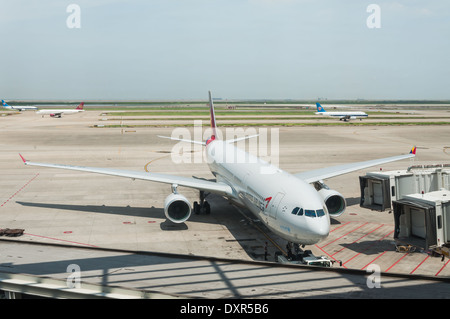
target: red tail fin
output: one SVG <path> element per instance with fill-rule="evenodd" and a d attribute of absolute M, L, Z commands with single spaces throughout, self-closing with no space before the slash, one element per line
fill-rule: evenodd
<path fill-rule="evenodd" d="M 84 106 L 84 102 L 81 102 L 77 108 L 75 109 L 79 110 L 82 110 Z"/>
<path fill-rule="evenodd" d="M 216 132 L 216 123 L 214 110 L 213 99 L 212 101 L 211 91 L 209 91 L 209 95 L 210 113 L 210 117 L 212 133 L 211 139 L 215 139 L 217 137 Z"/>

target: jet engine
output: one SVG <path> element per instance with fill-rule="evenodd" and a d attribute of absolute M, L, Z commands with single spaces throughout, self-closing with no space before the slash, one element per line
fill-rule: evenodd
<path fill-rule="evenodd" d="M 176 193 L 171 193 L 165 200 L 164 210 L 166 218 L 175 223 L 182 223 L 186 221 L 190 217 L 191 213 L 191 205 L 189 201 L 183 195 Z"/>
<path fill-rule="evenodd" d="M 334 190 L 331 190 L 328 186 L 321 182 L 315 182 L 314 186 L 324 201 L 327 208 L 329 214 L 333 217 L 337 217 L 341 215 L 345 212 L 346 206 L 346 201 L 344 197 L 338 192 Z"/>

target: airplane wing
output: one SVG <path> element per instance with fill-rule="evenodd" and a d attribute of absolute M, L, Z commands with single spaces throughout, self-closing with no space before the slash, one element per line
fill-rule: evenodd
<path fill-rule="evenodd" d="M 142 172 L 129 170 L 125 170 L 106 168 L 101 168 L 77 166 L 58 164 L 39 163 L 26 160 L 23 156 L 19 154 L 25 165 L 37 166 L 71 170 L 88 172 L 121 177 L 151 181 L 192 188 L 213 193 L 224 196 L 235 197 L 233 190 L 229 185 L 219 182 L 213 182 L 191 177 L 185 177 L 166 174 Z"/>
<path fill-rule="evenodd" d="M 311 183 L 325 179 L 345 174 L 362 169 L 377 165 L 409 158 L 414 158 L 416 151 L 416 147 L 413 147 L 409 154 L 401 155 L 378 159 L 360 162 L 351 163 L 323 168 L 294 174 L 297 177 L 309 183 Z"/>

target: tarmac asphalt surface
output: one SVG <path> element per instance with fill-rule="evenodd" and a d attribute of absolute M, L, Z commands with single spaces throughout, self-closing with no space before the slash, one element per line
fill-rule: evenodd
<path fill-rule="evenodd" d="M 207 198 L 211 205 L 211 215 L 194 215 L 185 223 L 176 225 L 166 221 L 163 209 L 164 199 L 171 193 L 169 185 L 85 173 L 35 167 L 25 167 L 19 157 L 18 153 L 35 162 L 41 162 L 139 170 L 213 179 L 205 162 L 197 163 L 201 149 L 184 147 L 182 154 L 174 152 L 177 142 L 156 137 L 162 135 L 170 136 L 176 129 L 188 130 L 195 137 L 194 128 L 166 127 L 106 128 L 93 126 L 106 124 L 100 111 L 87 111 L 83 113 L 57 118 L 43 118 L 31 112 L 0 117 L 2 136 L 0 143 L 0 228 L 25 228 L 25 234 L 15 239 L 26 242 L 59 243 L 84 247 L 95 247 L 223 258 L 250 261 L 264 261 L 264 248 L 267 242 L 269 262 L 273 260 L 276 251 L 283 250 L 286 243 L 256 222 L 249 212 L 234 207 L 218 196 L 211 195 Z M 413 164 L 437 164 L 449 162 L 450 130 L 448 125 L 356 126 L 350 124 L 339 126 L 287 127 L 245 128 L 238 133 L 250 133 L 254 130 L 267 136 L 276 147 L 269 149 L 273 161 L 283 169 L 293 173 L 316 168 L 407 153 L 413 145 L 417 145 L 417 155 L 413 162 L 409 160 L 396 162 L 330 179 L 326 184 L 347 197 L 348 208 L 345 214 L 333 221 L 330 236 L 322 242 L 307 248 L 317 255 L 325 255 L 343 262 L 343 266 L 333 266 L 345 269 L 365 270 L 370 263 L 378 264 L 383 272 L 445 277 L 450 277 L 450 265 L 423 252 L 408 254 L 395 253 L 392 236 L 394 222 L 392 214 L 367 210 L 359 206 L 359 176 L 368 171 L 404 169 Z M 180 187 L 180 192 L 192 202 L 198 199 L 198 191 Z M 229 292 L 222 294 L 202 294 L 207 297 L 226 297 Z M 1 253 L 0 267 L 8 262 Z M 277 297 L 291 297 L 296 295 L 280 293 Z M 259 155 L 265 155 L 261 149 L 251 149 Z M 167 289 L 167 293 L 181 293 L 176 289 Z M 246 297 L 249 291 L 237 293 L 241 297 Z M 319 292 L 313 296 L 328 296 Z M 249 144 L 243 146 L 248 148 L 255 145 Z M 265 292 L 257 295 L 264 298 Z"/>

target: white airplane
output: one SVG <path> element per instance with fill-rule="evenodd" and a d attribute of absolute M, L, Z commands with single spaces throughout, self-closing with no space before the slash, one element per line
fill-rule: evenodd
<path fill-rule="evenodd" d="M 88 172 L 170 184 L 173 192 L 165 199 L 164 210 L 166 218 L 175 223 L 182 223 L 189 219 L 192 211 L 191 204 L 186 197 L 179 193 L 178 187 L 182 186 L 199 190 L 200 201 L 194 203 L 194 212 L 210 212 L 210 207 L 204 196 L 210 193 L 221 195 L 234 204 L 248 209 L 273 232 L 288 241 L 299 245 L 314 244 L 327 237 L 330 230 L 330 217 L 338 217 L 345 211 L 346 205 L 345 198 L 338 192 L 327 187 L 322 180 L 380 164 L 415 157 L 415 148 L 408 154 L 361 162 L 341 165 L 294 174 L 291 174 L 236 147 L 234 142 L 257 136 L 249 136 L 228 140 L 220 140 L 216 133 L 216 123 L 212 98 L 209 91 L 209 100 L 212 135 L 207 141 L 197 141 L 168 137 L 173 140 L 204 145 L 209 168 L 217 181 L 209 181 L 201 179 L 164 174 L 116 169 L 41 163 L 29 161 L 19 154 L 24 164 L 38 166 Z"/>
<path fill-rule="evenodd" d="M 50 115 L 50 117 L 54 117 L 61 118 L 62 114 L 72 114 L 82 112 L 84 111 L 83 106 L 84 108 L 84 102 L 82 102 L 74 109 L 42 109 L 36 112 L 36 114 L 38 114 L 42 115 L 43 118 L 45 114 L 46 115 Z"/>
<path fill-rule="evenodd" d="M 35 106 L 11 106 L 7 104 L 4 100 L 0 100 L 2 101 L 2 106 L 7 109 L 14 110 L 22 111 L 27 110 L 35 110 L 39 109 Z"/>
<path fill-rule="evenodd" d="M 359 118 L 361 120 L 363 119 L 361 118 L 366 118 L 369 116 L 364 112 L 347 111 L 335 112 L 328 112 L 319 104 L 321 103 L 316 103 L 317 111 L 315 114 L 325 116 L 336 117 L 344 121 L 351 120 Z"/>

